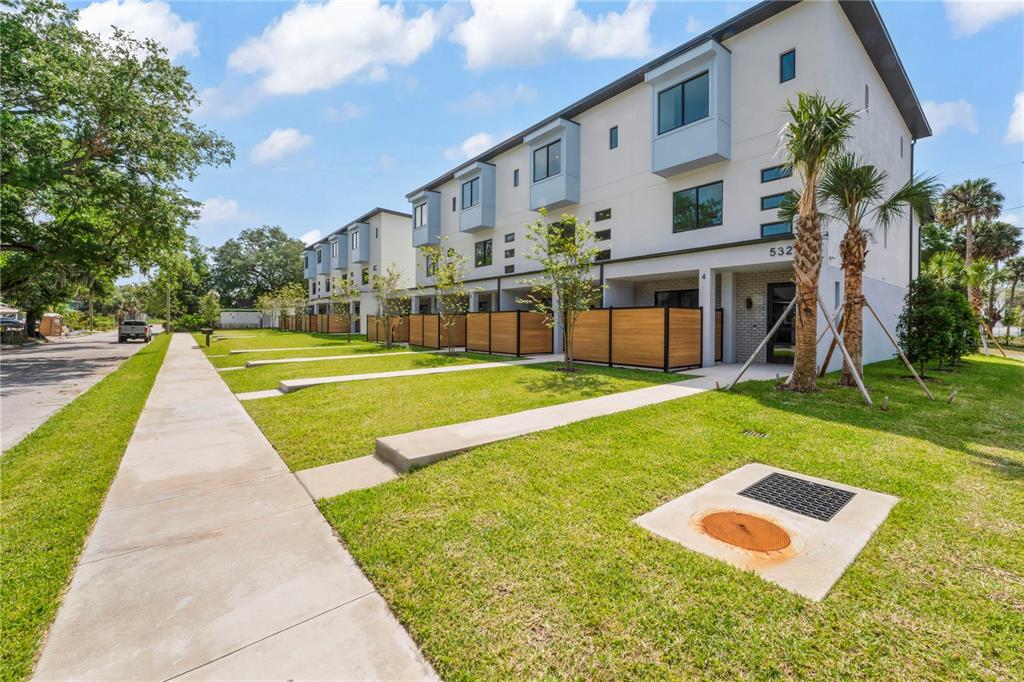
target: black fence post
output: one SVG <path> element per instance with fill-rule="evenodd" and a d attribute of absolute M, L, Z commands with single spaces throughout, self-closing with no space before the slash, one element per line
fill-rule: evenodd
<path fill-rule="evenodd" d="M 700 312 L 700 342 L 699 349 L 700 347 L 699 363 L 698 367 L 703 367 L 703 346 L 704 342 L 703 329 L 704 318 L 703 313 L 703 308 L 701 305 L 698 309 Z"/>
<path fill-rule="evenodd" d="M 609 306 L 608 311 L 608 366 L 613 367 L 613 354 L 612 335 L 613 325 L 612 320 L 614 308 Z"/>
<path fill-rule="evenodd" d="M 670 310 L 668 306 L 665 306 L 664 311 L 664 334 L 663 357 L 663 371 L 668 374 L 669 371 L 670 324 Z"/>
<path fill-rule="evenodd" d="M 516 344 L 516 357 L 521 357 L 521 323 L 520 310 L 516 310 L 515 313 Z"/>

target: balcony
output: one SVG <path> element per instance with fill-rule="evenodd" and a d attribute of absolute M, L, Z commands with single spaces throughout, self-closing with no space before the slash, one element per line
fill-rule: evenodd
<path fill-rule="evenodd" d="M 349 247 L 347 234 L 339 232 L 329 237 L 329 242 L 331 246 L 331 252 L 334 253 L 336 248 L 337 256 L 332 255 L 331 270 L 345 269 L 348 265 Z"/>
<path fill-rule="evenodd" d="M 413 208 L 412 212 L 413 216 L 412 243 L 413 247 L 419 247 L 440 244 L 441 218 L 440 193 L 426 190 L 416 194 L 409 199 Z M 422 224 L 417 224 L 418 220 Z"/>
<path fill-rule="evenodd" d="M 646 73 L 645 80 L 651 87 L 652 105 L 652 172 L 667 177 L 731 158 L 731 57 L 729 52 L 714 40 L 707 42 Z M 692 114 L 693 121 L 686 120 Z"/>
<path fill-rule="evenodd" d="M 348 253 L 349 252 L 348 260 L 351 264 L 366 263 L 369 261 L 369 257 L 370 227 L 368 223 L 354 223 L 346 229 L 349 243 Z"/>
<path fill-rule="evenodd" d="M 460 207 L 460 231 L 469 233 L 484 229 L 492 229 L 495 224 L 495 166 L 489 163 L 475 162 L 455 171 L 454 176 L 459 182 L 459 195 L 458 199 Z"/>
<path fill-rule="evenodd" d="M 579 203 L 580 195 L 580 124 L 564 119 L 557 119 L 524 137 L 522 141 L 530 147 L 530 210 L 555 209 Z"/>

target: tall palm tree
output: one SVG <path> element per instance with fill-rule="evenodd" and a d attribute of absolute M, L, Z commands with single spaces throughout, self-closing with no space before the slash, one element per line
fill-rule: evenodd
<path fill-rule="evenodd" d="M 974 257 L 974 228 L 977 221 L 981 219 L 992 220 L 1000 214 L 1004 196 L 995 189 L 994 183 L 986 178 L 977 178 L 963 181 L 946 189 L 943 193 L 938 205 L 937 216 L 938 220 L 944 223 L 962 227 L 965 239 L 965 266 L 969 267 Z M 972 285 L 968 282 L 968 298 L 973 300 L 972 293 Z"/>
<path fill-rule="evenodd" d="M 1007 320 L 1006 329 L 1006 335 L 1007 343 L 1009 343 L 1011 323 L 1015 320 L 1019 323 L 1016 314 L 1017 309 L 1015 301 L 1017 288 L 1018 283 L 1024 278 L 1024 256 L 1018 256 L 1008 259 L 1005 264 L 1008 278 L 1011 284 L 1009 293 L 1004 304 L 1004 319 Z"/>
<path fill-rule="evenodd" d="M 794 273 L 796 288 L 796 343 L 793 372 L 789 388 L 798 391 L 816 391 L 817 331 L 817 308 L 818 286 L 822 260 L 821 222 L 816 199 L 818 181 L 827 161 L 842 150 L 850 136 L 857 112 L 846 103 L 828 100 L 821 94 L 798 93 L 796 103 L 787 102 L 786 110 L 791 120 L 784 125 L 780 133 L 780 149 L 785 156 L 786 164 L 799 174 L 803 187 L 796 204 L 794 259 Z"/>
<path fill-rule="evenodd" d="M 844 318 L 843 340 L 854 366 L 844 363 L 840 384 L 853 387 L 857 383 L 853 373 L 862 376 L 863 320 L 863 279 L 869 242 L 875 228 L 887 230 L 901 218 L 908 207 L 920 217 L 930 211 L 932 202 L 940 187 L 935 177 L 913 177 L 887 198 L 884 193 L 890 178 L 885 171 L 873 165 L 861 163 L 853 153 L 843 153 L 827 164 L 818 189 L 818 199 L 825 208 L 824 216 L 847 226 L 840 247 L 844 275 Z"/>
<path fill-rule="evenodd" d="M 988 305 L 986 315 L 990 325 L 994 325 L 997 321 L 995 301 L 996 285 L 1003 279 L 999 271 L 1000 263 L 1017 254 L 1022 247 L 1021 228 L 1003 221 L 984 221 L 976 224 L 974 239 L 974 249 L 975 255 L 984 256 L 994 262 L 994 272 L 989 285 Z"/>

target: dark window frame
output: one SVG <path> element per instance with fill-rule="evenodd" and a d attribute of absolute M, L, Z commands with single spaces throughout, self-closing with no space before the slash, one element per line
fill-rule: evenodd
<path fill-rule="evenodd" d="M 493 239 L 488 239 L 474 243 L 474 267 L 478 268 L 493 265 Z M 484 252 L 481 254 L 481 249 Z"/>
<path fill-rule="evenodd" d="M 609 150 L 613 150 L 618 148 L 619 144 L 618 135 L 618 126 L 616 125 L 609 128 Z"/>
<path fill-rule="evenodd" d="M 363 285 L 369 285 L 370 274 L 368 268 L 362 268 L 361 283 Z"/>
<path fill-rule="evenodd" d="M 678 233 L 713 227 L 718 227 L 723 225 L 724 221 L 724 181 L 721 180 L 694 187 L 686 188 L 672 193 L 672 227 L 673 233 Z M 701 190 L 716 186 L 720 186 L 722 199 L 717 222 L 713 222 L 702 225 L 699 208 L 701 204 Z M 690 227 L 678 227 L 676 220 L 676 206 L 675 208 L 676 197 L 680 194 L 691 191 L 695 192 L 695 215 L 696 223 Z"/>
<path fill-rule="evenodd" d="M 562 138 L 559 138 L 544 145 L 532 150 L 531 161 L 532 159 L 532 174 L 534 183 L 562 174 Z M 559 149 L 558 153 L 559 167 L 557 172 L 551 172 L 551 149 L 558 144 Z M 545 175 L 542 177 L 538 177 L 537 168 L 537 155 L 542 152 L 544 153 L 545 167 Z"/>
<path fill-rule="evenodd" d="M 515 265 L 513 264 L 509 264 L 504 266 L 504 274 L 513 274 L 515 271 Z"/>
<path fill-rule="evenodd" d="M 506 243 L 510 243 L 515 241 L 515 234 L 514 232 L 512 233 L 506 233 L 504 236 L 504 242 Z"/>
<path fill-rule="evenodd" d="M 796 48 L 792 48 L 779 55 L 779 84 L 784 83 L 796 78 Z M 792 57 L 792 62 L 791 66 L 793 68 L 790 76 L 786 78 L 785 67 L 785 61 L 787 57 Z"/>
<path fill-rule="evenodd" d="M 520 173 L 518 168 L 513 170 L 513 187 L 520 187 Z"/>
<path fill-rule="evenodd" d="M 787 168 L 785 164 L 782 164 L 761 169 L 760 172 L 761 183 L 773 182 L 782 179 L 792 177 L 792 168 Z M 773 172 L 779 173 L 773 177 L 766 178 L 766 173 L 770 173 Z"/>
<path fill-rule="evenodd" d="M 783 192 L 775 194 L 763 196 L 760 199 L 760 210 L 764 211 L 778 209 L 788 192 Z M 766 205 L 766 200 L 773 200 L 778 198 L 778 202 L 774 205 Z"/>
<path fill-rule="evenodd" d="M 512 249 L 505 249 L 504 252 L 504 256 L 506 259 L 515 257 L 515 250 L 514 248 Z"/>
<path fill-rule="evenodd" d="M 595 262 L 600 262 L 607 261 L 611 259 L 611 249 L 603 249 L 598 252 L 595 257 Z"/>
<path fill-rule="evenodd" d="M 677 289 L 656 291 L 654 297 L 654 306 L 687 309 L 694 309 L 699 308 L 699 288 L 687 288 L 685 289 Z M 684 301 L 684 297 L 688 299 L 692 296 L 692 305 L 683 305 Z M 661 301 L 659 304 L 659 297 Z"/>
<path fill-rule="evenodd" d="M 707 70 L 663 89 L 657 93 L 656 104 L 657 126 L 657 135 L 662 135 L 710 117 L 711 102 L 710 83 L 710 72 Z M 708 80 L 708 104 L 707 111 L 701 116 L 686 122 L 686 111 L 685 88 L 686 84 L 706 76 Z M 677 88 L 680 88 L 680 123 L 662 130 L 661 115 L 662 95 Z"/>
<path fill-rule="evenodd" d="M 792 235 L 792 221 L 783 221 L 773 221 L 760 224 L 760 230 L 761 238 L 766 238 L 782 236 L 787 234 Z M 777 232 L 770 234 L 765 234 L 765 229 L 787 224 L 788 228 L 788 232 Z"/>
<path fill-rule="evenodd" d="M 481 200 L 480 194 L 482 185 L 480 175 L 462 183 L 460 192 L 462 201 L 462 211 L 479 205 Z M 466 192 L 467 186 L 469 189 L 469 204 L 466 203 Z"/>
<path fill-rule="evenodd" d="M 415 206 L 413 214 L 414 218 L 413 224 L 415 228 L 421 227 L 425 225 L 427 220 L 427 202 L 423 202 Z"/>
<path fill-rule="evenodd" d="M 612 208 L 604 209 L 595 212 L 594 222 L 601 222 L 612 218 Z"/>
<path fill-rule="evenodd" d="M 598 242 L 602 241 L 606 241 L 611 239 L 611 230 L 609 227 L 608 229 L 600 230 L 594 232 L 594 240 Z"/>

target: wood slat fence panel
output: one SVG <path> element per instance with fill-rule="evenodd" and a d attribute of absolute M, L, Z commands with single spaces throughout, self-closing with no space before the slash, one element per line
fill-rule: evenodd
<path fill-rule="evenodd" d="M 610 359 L 609 334 L 609 322 L 611 313 L 610 309 L 598 309 L 580 313 L 577 317 L 574 329 L 574 355 L 575 359 L 589 362 L 608 363 Z"/>
<path fill-rule="evenodd" d="M 701 335 L 702 317 L 700 309 L 693 309 L 671 308 L 669 312 L 669 335 L 668 364 L 669 368 L 696 366 L 701 365 Z"/>
<path fill-rule="evenodd" d="M 664 339 L 666 317 L 665 308 L 636 308 L 614 309 L 611 314 L 612 320 L 612 364 L 619 364 L 661 368 L 665 368 L 665 343 Z"/>
<path fill-rule="evenodd" d="M 505 312 L 492 312 L 490 320 L 490 342 L 491 352 L 516 355 L 517 351 L 517 329 L 516 320 L 517 314 L 514 310 Z"/>
<path fill-rule="evenodd" d="M 519 312 L 519 354 L 545 354 L 553 352 L 553 329 L 547 325 L 543 314 L 534 312 Z"/>
<path fill-rule="evenodd" d="M 466 344 L 467 350 L 490 353 L 490 313 L 484 312 L 467 313 L 466 320 L 467 333 L 466 336 Z"/>

